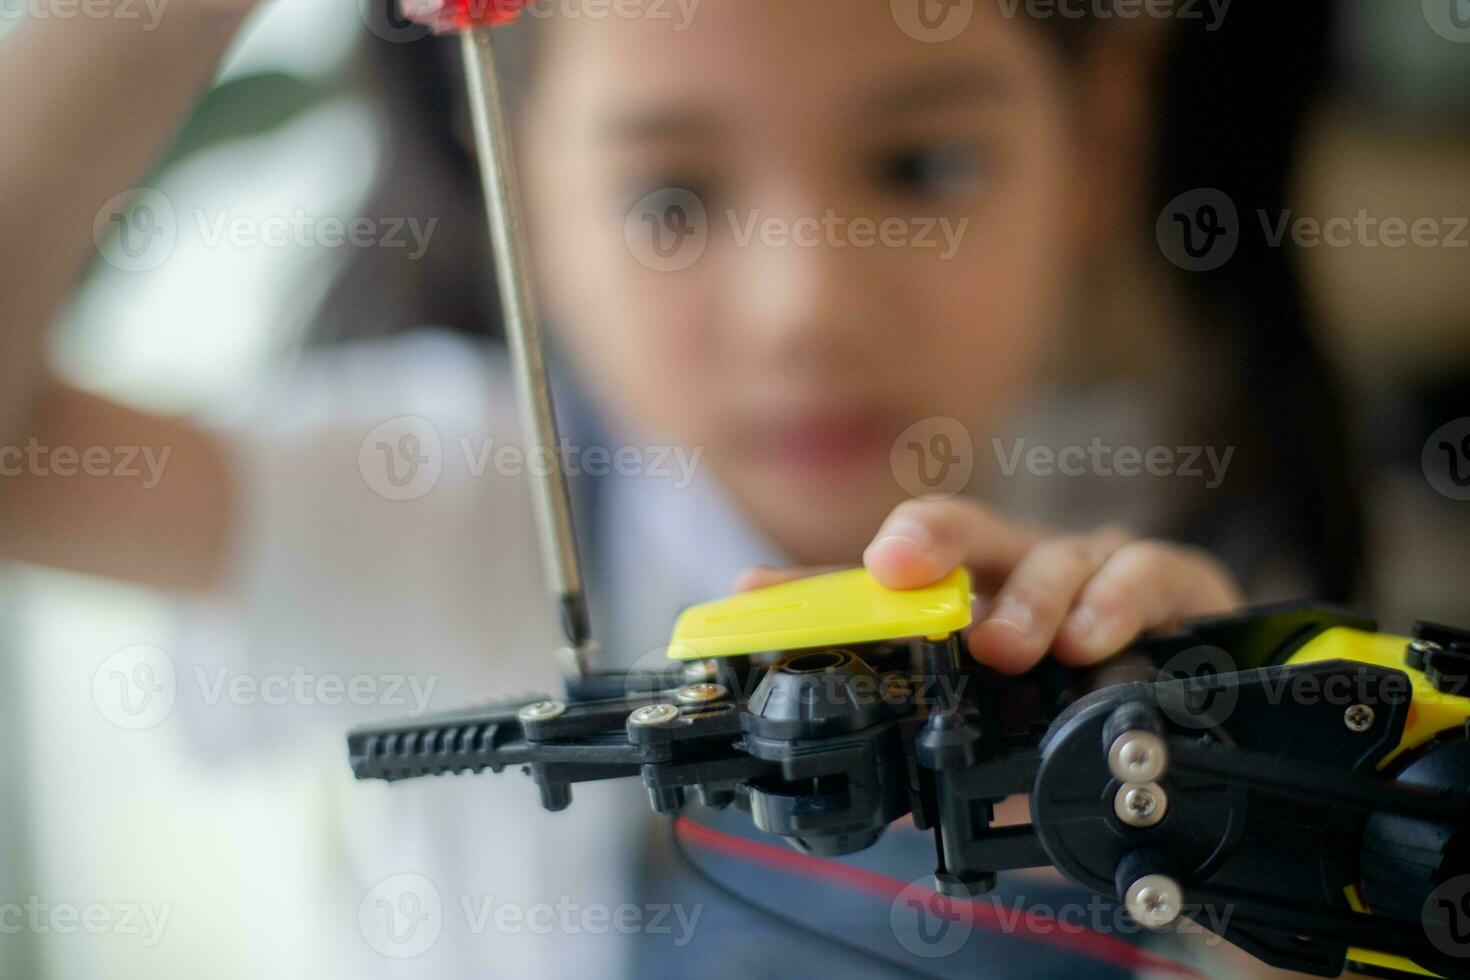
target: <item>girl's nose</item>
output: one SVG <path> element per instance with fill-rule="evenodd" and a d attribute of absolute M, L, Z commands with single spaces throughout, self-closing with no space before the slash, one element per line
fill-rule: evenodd
<path fill-rule="evenodd" d="M 855 332 L 878 312 L 870 300 L 869 257 L 845 239 L 846 221 L 837 211 L 824 207 L 805 205 L 719 216 L 729 222 L 727 247 L 731 249 L 730 299 L 743 340 L 784 356 L 828 356 L 845 346 Z"/>

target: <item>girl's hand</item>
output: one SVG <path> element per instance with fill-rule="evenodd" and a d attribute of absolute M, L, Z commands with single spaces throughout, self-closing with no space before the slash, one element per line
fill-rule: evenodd
<path fill-rule="evenodd" d="M 1221 563 L 1207 552 L 1162 541 L 1136 539 L 1118 528 L 1106 527 L 1081 535 L 1058 535 L 1008 521 L 977 504 L 955 499 L 942 501 L 912 500 L 897 507 L 864 554 L 864 564 L 878 581 L 892 588 L 917 588 L 937 582 L 963 563 L 975 574 L 977 598 L 976 624 L 966 634 L 970 652 L 978 661 L 1006 673 L 1021 673 L 1035 665 L 1048 651 L 1070 667 L 1094 664 L 1120 653 L 1145 631 L 1170 628 L 1181 620 L 1231 611 L 1243 605 L 1241 590 Z M 741 592 L 812 574 L 813 570 L 752 569 L 739 577 L 735 588 Z"/>

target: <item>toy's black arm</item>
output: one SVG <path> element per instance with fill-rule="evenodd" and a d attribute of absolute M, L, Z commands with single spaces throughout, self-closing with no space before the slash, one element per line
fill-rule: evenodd
<path fill-rule="evenodd" d="M 1355 948 L 1404 958 L 1444 976 L 1470 976 L 1470 939 L 1459 918 L 1470 908 L 1470 747 L 1459 706 L 1457 728 L 1404 753 L 1414 702 L 1407 682 L 1414 665 L 1348 659 L 1287 663 L 1290 654 L 1334 626 L 1371 630 L 1371 623 L 1323 610 L 1282 609 L 1208 622 L 1108 669 L 1112 677 L 1070 674 L 1051 664 L 1013 680 L 960 664 L 955 641 L 843 651 L 803 651 L 765 667 L 747 659 L 720 662 L 707 681 L 583 703 L 540 699 L 354 732 L 348 745 L 358 778 L 387 780 L 521 766 L 535 778 L 547 808 L 565 808 L 576 782 L 638 776 L 658 812 L 676 812 L 692 794 L 708 806 L 738 805 L 762 828 L 813 854 L 838 855 L 869 847 L 892 821 L 906 814 L 935 835 L 937 888 L 962 897 L 986 893 L 1001 870 L 1047 865 L 1123 905 L 1144 925 L 1164 928 L 1189 915 L 1269 963 L 1324 975 L 1341 973 Z M 1446 675 L 1469 650 L 1453 631 L 1438 630 L 1428 655 Z M 1031 798 L 1031 825 L 992 827 L 993 805 L 1021 793 Z M 644 678 L 621 681 L 637 691 L 663 686 Z"/>

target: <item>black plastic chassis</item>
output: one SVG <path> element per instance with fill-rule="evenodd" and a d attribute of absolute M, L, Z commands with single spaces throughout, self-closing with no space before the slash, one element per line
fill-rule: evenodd
<path fill-rule="evenodd" d="M 961 660 L 956 641 L 797 653 L 766 663 L 754 658 L 715 662 L 701 684 L 684 675 L 607 675 L 592 681 L 591 700 L 538 698 L 355 731 L 348 741 L 357 778 L 391 780 L 520 767 L 534 777 L 546 809 L 565 809 L 574 783 L 641 776 L 655 811 L 674 814 L 692 796 L 707 806 L 747 809 L 758 827 L 812 853 L 835 856 L 871 846 L 891 822 L 906 814 L 935 837 L 937 888 L 955 896 L 982 896 L 1002 871 L 1048 865 L 1139 915 L 1142 882 L 1165 882 L 1179 893 L 1152 896 L 1161 919 L 1223 924 L 1223 937 L 1273 965 L 1325 975 L 1342 973 L 1350 946 L 1404 956 L 1444 976 L 1470 976 L 1470 962 L 1431 940 L 1459 929 L 1456 910 L 1425 901 L 1462 861 L 1461 831 L 1470 826 L 1470 743 L 1461 731 L 1446 733 L 1428 751 L 1382 772 L 1376 767 L 1399 744 L 1411 701 L 1406 672 L 1346 661 L 1275 667 L 1306 640 L 1332 625 L 1372 629 L 1372 623 L 1327 609 L 1283 607 L 1197 624 L 1181 636 L 1150 642 L 1101 672 L 1073 674 L 1049 663 L 1021 678 L 1004 678 Z M 1162 748 L 1137 784 L 1121 778 L 1115 750 L 1127 740 Z M 1022 793 L 1030 797 L 1031 824 L 992 827 L 994 805 Z M 1293 696 L 1303 690 L 1352 692 L 1346 715 L 1342 698 Z M 1374 912 L 1354 912 L 1349 894 Z"/>

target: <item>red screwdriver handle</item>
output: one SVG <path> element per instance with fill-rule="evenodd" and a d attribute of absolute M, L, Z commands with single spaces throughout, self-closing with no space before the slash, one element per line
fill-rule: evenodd
<path fill-rule="evenodd" d="M 429 26 L 437 34 L 453 34 L 477 28 L 498 26 L 515 20 L 531 0 L 402 0 L 403 15 L 411 21 Z"/>

